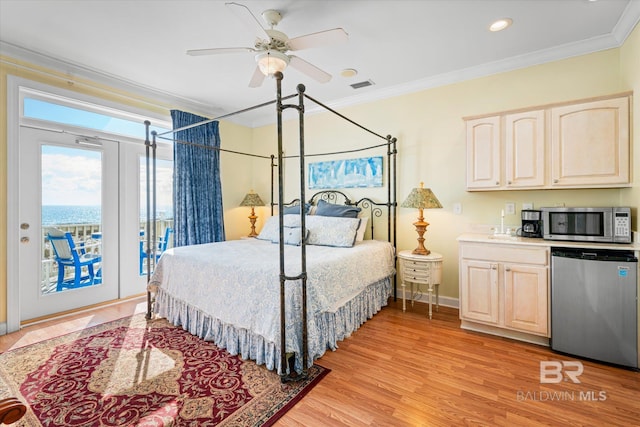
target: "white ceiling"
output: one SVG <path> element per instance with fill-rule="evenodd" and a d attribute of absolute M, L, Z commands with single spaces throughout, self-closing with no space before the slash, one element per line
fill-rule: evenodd
<path fill-rule="evenodd" d="M 339 27 L 349 33 L 349 42 L 341 45 L 299 51 L 295 54 L 333 75 L 331 82 L 319 84 L 289 66 L 284 73 L 283 94 L 292 94 L 299 83 L 305 84 L 309 95 L 335 108 L 401 94 L 444 84 L 620 46 L 640 19 L 640 0 L 312 0 L 235 0 L 249 8 L 259 20 L 262 10 L 277 9 L 284 16 L 277 29 L 292 37 Z M 146 95 L 215 117 L 273 100 L 275 96 L 275 82 L 268 78 L 260 89 L 247 87 L 256 64 L 251 53 L 194 57 L 184 54 L 187 49 L 252 46 L 256 36 L 219 0 L 0 0 L 0 53 L 14 56 Z M 248 126 L 257 126 L 276 121 L 272 107 L 235 115 L 232 120 Z M 511 17 L 514 25 L 502 32 L 492 33 L 486 30 L 493 19 Z M 346 68 L 358 69 L 358 76 L 344 79 L 339 73 Z M 375 85 L 356 90 L 349 85 L 370 79 Z"/>

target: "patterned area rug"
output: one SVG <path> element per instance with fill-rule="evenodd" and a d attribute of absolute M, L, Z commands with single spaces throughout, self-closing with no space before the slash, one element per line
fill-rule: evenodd
<path fill-rule="evenodd" d="M 14 396 L 28 404 L 28 412 L 17 425 L 30 426 L 219 426 L 256 426 L 271 425 L 311 389 L 329 370 L 316 365 L 309 369 L 308 379 L 282 384 L 278 375 L 251 361 L 245 361 L 170 324 L 164 319 L 146 320 L 143 315 L 137 315 L 0 354 L 0 398 Z"/>

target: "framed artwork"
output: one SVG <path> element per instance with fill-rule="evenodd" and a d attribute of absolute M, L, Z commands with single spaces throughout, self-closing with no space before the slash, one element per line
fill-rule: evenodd
<path fill-rule="evenodd" d="M 362 188 L 369 187 L 383 187 L 383 156 L 362 158 L 309 163 L 308 166 L 308 189 Z"/>

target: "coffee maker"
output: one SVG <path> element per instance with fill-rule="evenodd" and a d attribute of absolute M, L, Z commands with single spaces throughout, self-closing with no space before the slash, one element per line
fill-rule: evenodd
<path fill-rule="evenodd" d="M 521 222 L 522 220 L 521 235 L 522 237 L 537 238 L 542 238 L 543 234 L 542 213 L 540 210 L 521 210 Z"/>

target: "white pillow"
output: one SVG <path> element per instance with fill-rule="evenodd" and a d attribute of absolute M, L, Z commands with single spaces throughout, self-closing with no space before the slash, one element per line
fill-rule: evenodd
<path fill-rule="evenodd" d="M 277 237 L 278 235 L 279 221 L 278 216 L 272 216 L 266 219 L 264 226 L 256 238 L 259 239 L 272 241 L 274 236 Z"/>
<path fill-rule="evenodd" d="M 360 242 L 364 240 L 364 236 L 367 230 L 367 226 L 369 218 L 367 217 L 361 217 L 360 225 L 359 226 L 356 235 L 356 242 Z"/>
<path fill-rule="evenodd" d="M 315 215 L 308 215 L 306 218 L 306 227 L 308 231 L 307 244 L 324 246 L 345 247 L 351 247 L 354 245 L 358 228 L 361 221 L 360 218 L 331 217 Z"/>
<path fill-rule="evenodd" d="M 279 239 L 279 216 L 275 215 L 268 218 L 265 223 L 261 231 L 257 237 L 257 239 L 273 241 L 277 242 Z M 300 227 L 300 219 L 299 215 L 283 215 L 283 223 L 285 227 Z"/>
<path fill-rule="evenodd" d="M 302 244 L 302 227 L 283 227 L 283 233 L 284 243 L 288 245 L 292 245 L 299 246 Z M 279 243 L 279 238 L 278 234 L 274 240 L 272 240 L 272 243 Z M 305 233 L 308 235 L 308 228 Z"/>

